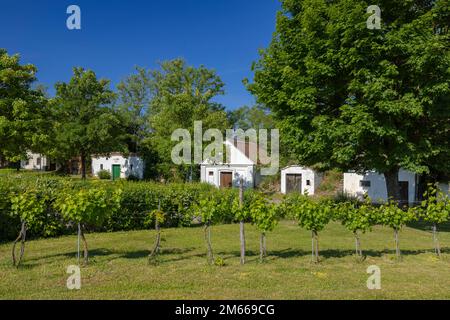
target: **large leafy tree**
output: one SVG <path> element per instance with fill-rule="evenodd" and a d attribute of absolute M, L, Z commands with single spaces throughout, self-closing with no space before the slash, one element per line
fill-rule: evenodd
<path fill-rule="evenodd" d="M 36 74 L 37 70 L 35 66 L 30 64 L 25 65 L 21 65 L 20 60 L 18 55 L 11 56 L 4 50 L 0 48 L 0 156 L 12 162 L 17 162 L 22 159 L 26 158 L 27 151 L 32 150 L 38 152 L 42 152 L 43 147 L 48 141 L 48 132 L 45 128 L 48 126 L 47 115 L 48 111 L 46 99 L 40 90 L 31 87 L 36 80 Z"/>
<path fill-rule="evenodd" d="M 153 94 L 152 88 L 150 80 L 151 76 L 148 71 L 141 67 L 137 67 L 136 72 L 130 75 L 120 82 L 117 87 L 118 99 L 118 108 L 117 108 L 127 135 L 127 140 L 130 151 L 135 152 L 141 151 L 143 139 L 149 134 L 150 130 L 148 121 L 146 116 L 149 111 L 149 107 Z"/>
<path fill-rule="evenodd" d="M 56 95 L 52 102 L 54 106 L 54 127 L 55 143 L 53 154 L 58 158 L 80 157 L 82 177 L 86 178 L 86 161 L 93 154 L 107 154 L 114 151 L 127 151 L 123 139 L 123 130 L 119 118 L 111 107 L 111 103 L 114 101 L 115 95 L 109 88 L 109 81 L 104 79 L 98 79 L 93 71 L 77 68 L 73 68 L 74 75 L 68 83 L 61 82 L 56 84 Z"/>
<path fill-rule="evenodd" d="M 318 165 L 324 168 L 334 167 L 362 171 L 374 169 L 384 174 L 389 197 L 399 199 L 398 173 L 401 166 L 419 173 L 428 173 L 434 171 L 449 172 L 450 140 L 450 39 L 448 24 L 450 16 L 448 0 L 424 1 L 401 0 L 397 1 L 381 0 L 377 3 L 381 9 L 381 29 L 369 30 L 366 24 L 369 14 L 365 11 L 371 3 L 360 0 L 284 0 L 277 18 L 276 31 L 269 47 L 263 52 L 259 61 L 254 64 L 255 77 L 249 88 L 257 97 L 258 101 L 271 108 L 281 130 L 281 139 L 296 158 L 305 165 Z"/>
<path fill-rule="evenodd" d="M 228 118 L 231 125 L 236 128 L 247 130 L 251 128 L 258 130 L 259 129 L 271 129 L 275 127 L 274 122 L 269 109 L 261 105 L 254 105 L 250 107 L 244 106 L 228 112 Z"/>
<path fill-rule="evenodd" d="M 170 141 L 173 131 L 179 128 L 186 129 L 193 135 L 194 121 L 202 121 L 204 130 L 215 128 L 223 130 L 228 127 L 227 115 L 222 105 L 214 101 L 217 96 L 224 93 L 223 88 L 224 84 L 214 70 L 210 70 L 203 66 L 197 67 L 189 66 L 181 58 L 160 63 L 160 69 L 150 71 L 149 85 L 152 91 L 152 97 L 148 111 L 148 118 L 151 131 L 151 135 L 144 142 L 157 152 L 160 165 L 158 171 L 164 175 L 176 169 L 183 177 L 192 176 L 193 166 L 174 166 L 171 159 L 171 149 L 177 142 Z"/>

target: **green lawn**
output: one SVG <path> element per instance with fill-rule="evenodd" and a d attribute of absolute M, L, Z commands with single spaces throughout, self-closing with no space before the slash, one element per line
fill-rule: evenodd
<path fill-rule="evenodd" d="M 257 231 L 251 226 L 247 226 L 248 263 L 242 267 L 239 263 L 239 225 L 214 226 L 212 230 L 213 247 L 216 253 L 225 259 L 226 266 L 208 266 L 206 262 L 202 228 L 183 228 L 163 230 L 163 253 L 157 266 L 149 266 L 146 259 L 149 248 L 153 245 L 154 231 L 146 231 L 88 234 L 87 239 L 92 252 L 89 266 L 81 268 L 82 289 L 70 291 L 66 287 L 66 266 L 75 263 L 76 236 L 69 236 L 53 239 L 30 241 L 27 246 L 23 265 L 18 269 L 11 266 L 10 255 L 11 244 L 0 244 L 0 299 L 7 299 L 417 299 L 450 299 L 450 232 L 441 232 L 440 237 L 444 253 L 443 260 L 438 260 L 433 253 L 430 233 L 412 228 L 405 228 L 401 233 L 402 262 L 396 262 L 393 253 L 393 235 L 391 229 L 378 227 L 362 238 L 362 244 L 368 257 L 364 262 L 357 263 L 352 255 L 354 241 L 351 234 L 337 223 L 332 223 L 320 234 L 322 262 L 316 265 L 310 263 L 310 234 L 289 221 L 282 221 L 275 231 L 268 235 L 269 258 L 262 265 L 258 261 L 259 240 Z M 377 265 L 381 268 L 382 290 L 367 290 L 366 283 L 368 276 L 366 270 L 369 265 Z"/>

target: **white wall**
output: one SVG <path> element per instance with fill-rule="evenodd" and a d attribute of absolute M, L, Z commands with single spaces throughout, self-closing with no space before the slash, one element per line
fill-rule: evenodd
<path fill-rule="evenodd" d="M 322 174 L 318 173 L 311 169 L 299 166 L 289 166 L 281 170 L 281 193 L 286 194 L 286 174 L 302 174 L 302 179 L 301 192 L 303 193 L 307 192 L 309 196 L 310 195 L 314 195 L 316 189 L 319 185 L 322 179 Z M 307 185 L 307 180 L 311 181 L 310 182 L 310 186 Z"/>
<path fill-rule="evenodd" d="M 28 161 L 21 160 L 21 168 L 27 170 L 45 170 L 45 167 L 50 164 L 46 157 L 40 154 L 32 153 L 28 152 L 30 153 L 27 153 Z M 38 164 L 38 159 L 40 159 L 40 164 Z"/>
<path fill-rule="evenodd" d="M 240 178 L 243 177 L 244 181 L 244 186 L 252 188 L 255 186 L 256 180 L 255 164 L 242 152 L 229 141 L 228 140 L 224 142 L 229 153 L 229 163 L 223 164 L 224 163 L 213 164 L 206 158 L 201 167 L 201 181 L 215 185 L 216 187 L 220 187 L 220 172 L 231 172 L 233 179 L 232 183 L 234 187 L 238 187 Z M 209 176 L 209 172 L 213 172 L 213 176 Z"/>
<path fill-rule="evenodd" d="M 249 188 L 254 187 L 254 171 L 255 169 L 253 165 L 221 165 L 201 164 L 201 181 L 215 185 L 216 187 L 220 187 L 220 172 L 232 172 L 233 181 L 232 182 L 234 188 L 239 186 L 240 177 L 243 177 L 244 181 L 244 187 Z M 209 175 L 209 172 L 213 172 L 212 176 Z"/>
<path fill-rule="evenodd" d="M 139 179 L 143 179 L 144 167 L 144 163 L 142 159 L 136 156 L 132 156 L 125 158 L 121 155 L 112 155 L 109 157 L 92 157 L 92 174 L 97 176 L 103 164 L 103 170 L 108 170 L 112 175 L 112 165 L 121 165 L 121 178 L 126 178 L 131 175 L 137 176 Z"/>
<path fill-rule="evenodd" d="M 363 175 L 355 173 L 344 173 L 344 192 L 350 195 L 362 198 L 366 193 L 375 203 L 387 201 L 387 190 L 384 175 L 372 171 L 364 174 Z M 399 181 L 408 181 L 409 190 L 408 191 L 408 199 L 409 203 L 413 203 L 416 198 L 416 176 L 414 173 L 401 169 L 399 173 Z M 361 180 L 370 181 L 370 187 L 363 187 L 359 184 Z"/>
<path fill-rule="evenodd" d="M 242 150 L 242 151 L 238 148 L 234 146 L 232 142 L 231 142 L 227 140 L 224 142 L 225 144 L 228 152 L 229 149 L 230 155 L 230 160 L 229 164 L 246 165 L 253 165 L 254 163 L 245 155 L 244 150 L 244 145 L 241 146 Z M 240 146 L 239 142 L 238 141 L 238 146 Z"/>

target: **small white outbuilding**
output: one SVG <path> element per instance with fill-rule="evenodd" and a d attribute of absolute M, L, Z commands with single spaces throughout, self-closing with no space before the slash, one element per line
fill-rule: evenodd
<path fill-rule="evenodd" d="M 366 194 L 375 203 L 386 202 L 388 198 L 386 183 L 384 175 L 374 171 L 368 171 L 367 173 L 361 174 L 353 172 L 344 173 L 344 193 L 362 199 Z M 400 189 L 401 202 L 411 204 L 416 201 L 417 187 L 417 175 L 412 172 L 400 169 L 398 178 Z"/>
<path fill-rule="evenodd" d="M 98 173 L 103 170 L 109 171 L 113 180 L 134 176 L 140 179 L 143 179 L 144 173 L 144 161 L 138 155 L 134 154 L 129 154 L 127 157 L 120 153 L 115 152 L 108 155 L 109 156 L 92 155 L 92 173 L 94 176 L 98 176 Z"/>
<path fill-rule="evenodd" d="M 302 194 L 314 195 L 317 188 L 322 180 L 323 175 L 319 173 L 314 170 L 309 168 L 296 165 L 284 167 L 281 171 L 281 193 L 286 194 L 292 192 L 298 192 Z"/>

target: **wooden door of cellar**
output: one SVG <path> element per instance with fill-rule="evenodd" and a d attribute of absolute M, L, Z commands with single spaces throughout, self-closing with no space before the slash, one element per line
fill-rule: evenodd
<path fill-rule="evenodd" d="M 220 175 L 220 187 L 223 188 L 228 188 L 232 187 L 232 172 L 221 172 Z"/>
<path fill-rule="evenodd" d="M 302 182 L 302 175 L 300 174 L 286 174 L 286 193 L 294 192 L 298 192 L 300 193 L 302 192 L 301 188 Z"/>

